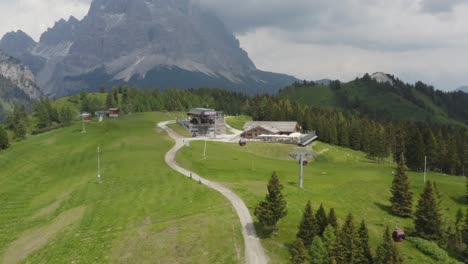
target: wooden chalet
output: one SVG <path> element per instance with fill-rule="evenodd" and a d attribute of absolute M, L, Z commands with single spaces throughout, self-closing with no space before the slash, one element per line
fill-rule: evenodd
<path fill-rule="evenodd" d="M 118 118 L 120 115 L 120 109 L 118 108 L 109 108 L 108 112 L 109 116 L 109 117 L 114 118 Z"/>
<path fill-rule="evenodd" d="M 246 123 L 243 127 L 244 131 L 242 135 L 244 138 L 251 139 L 259 139 L 263 135 L 273 135 L 288 136 L 294 133 L 298 133 L 300 130 L 300 126 L 297 122 L 275 121 L 251 121 Z"/>

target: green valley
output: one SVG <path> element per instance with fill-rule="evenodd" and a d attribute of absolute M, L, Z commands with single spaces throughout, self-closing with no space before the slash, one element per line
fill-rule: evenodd
<path fill-rule="evenodd" d="M 238 219 L 229 202 L 216 192 L 182 177 L 164 164 L 164 155 L 173 144 L 165 132 L 155 127 L 157 122 L 174 118 L 176 114 L 164 113 L 146 113 L 126 116 L 119 119 L 107 119 L 102 123 L 89 123 L 86 134 L 81 134 L 81 124 L 75 124 L 69 127 L 42 134 L 14 144 L 8 150 L 0 151 L 0 258 L 2 263 L 63 263 L 67 262 L 84 263 L 145 263 L 157 261 L 161 263 L 242 263 L 244 247 Z M 103 184 L 97 184 L 97 145 L 101 145 L 101 155 Z"/>

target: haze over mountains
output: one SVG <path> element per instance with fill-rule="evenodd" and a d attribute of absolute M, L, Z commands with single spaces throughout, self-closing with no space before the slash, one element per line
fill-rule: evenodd
<path fill-rule="evenodd" d="M 127 83 L 140 86 L 165 88 L 172 87 L 190 88 L 201 86 L 217 86 L 249 93 L 264 92 L 273 92 L 291 83 L 296 79 L 291 76 L 271 73 L 258 70 L 245 51 L 241 49 L 237 39 L 214 14 L 186 0 L 94 0 L 87 15 L 80 21 L 73 17 L 59 21 L 45 32 L 37 43 L 23 31 L 11 32 L 5 35 L 0 42 L 0 49 L 17 58 L 30 67 L 34 73 L 38 84 L 46 95 L 61 96 L 76 92 L 84 88 L 92 91 L 99 89 L 100 85 L 117 85 Z"/>
<path fill-rule="evenodd" d="M 454 91 L 461 91 L 467 93 L 468 93 L 468 86 L 463 86 L 458 88 Z"/>

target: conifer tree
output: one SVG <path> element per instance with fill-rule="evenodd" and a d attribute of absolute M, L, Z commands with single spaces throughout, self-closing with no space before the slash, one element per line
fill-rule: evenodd
<path fill-rule="evenodd" d="M 415 170 L 419 170 L 420 171 L 424 166 L 424 157 L 425 153 L 424 152 L 425 148 L 423 138 L 419 130 L 420 129 L 415 128 L 410 135 L 410 136 L 407 142 L 405 154 L 406 154 L 407 163 L 408 167 L 409 167 Z"/>
<path fill-rule="evenodd" d="M 73 119 L 73 112 L 69 106 L 63 106 L 65 107 L 61 108 L 60 115 L 60 122 L 66 126 L 70 125 Z"/>
<path fill-rule="evenodd" d="M 369 236 L 367 227 L 364 220 L 363 220 L 360 225 L 359 229 L 358 230 L 358 235 L 356 253 L 355 263 L 360 264 L 372 264 L 373 262 L 373 258 L 369 243 Z"/>
<path fill-rule="evenodd" d="M 433 185 L 430 181 L 427 181 L 423 192 L 420 197 L 415 214 L 415 219 L 414 221 L 416 234 L 424 239 L 437 241 L 441 238 L 443 234 L 442 227 L 442 215 L 440 211 L 437 196 L 434 190 Z"/>
<path fill-rule="evenodd" d="M 303 217 L 298 228 L 298 232 L 295 237 L 302 239 L 305 246 L 308 247 L 310 246 L 315 236 L 318 235 L 318 225 L 315 217 L 313 213 L 313 209 L 309 200 L 306 205 L 304 210 Z"/>
<path fill-rule="evenodd" d="M 321 237 L 325 229 L 328 224 L 328 221 L 327 217 L 323 204 L 320 204 L 320 206 L 316 213 L 315 217 L 317 222 L 318 228 L 318 232 Z"/>
<path fill-rule="evenodd" d="M 297 239 L 294 243 L 291 250 L 291 262 L 294 264 L 302 264 L 307 263 L 308 259 L 307 251 L 306 248 L 303 243 L 302 239 Z"/>
<path fill-rule="evenodd" d="M 115 107 L 114 106 L 114 101 L 112 92 L 110 92 L 107 94 L 106 101 L 106 107 L 107 109 Z"/>
<path fill-rule="evenodd" d="M 310 263 L 313 264 L 327 264 L 329 263 L 327 250 L 319 236 L 315 236 L 312 243 L 310 251 Z"/>
<path fill-rule="evenodd" d="M 336 230 L 334 231 L 338 231 L 338 223 L 336 215 L 334 208 L 331 208 L 328 215 L 328 224 L 329 224 Z"/>
<path fill-rule="evenodd" d="M 468 244 L 468 207 L 467 210 L 465 214 L 464 223 L 462 231 L 462 238 L 463 244 L 464 242 L 467 246 Z"/>
<path fill-rule="evenodd" d="M 26 137 L 27 132 L 29 124 L 29 119 L 24 106 L 22 105 L 15 105 L 14 109 L 12 114 L 7 116 L 5 121 L 6 125 L 6 128 L 10 130 L 14 133 L 16 139 L 25 139 Z"/>
<path fill-rule="evenodd" d="M 1 150 L 5 149 L 9 147 L 9 142 L 8 135 L 4 128 L 0 125 L 0 150 Z"/>
<path fill-rule="evenodd" d="M 400 161 L 401 155 L 399 154 L 404 153 L 404 152 L 406 148 L 405 139 L 405 134 L 403 129 L 402 128 L 398 128 L 396 131 L 395 136 L 395 146 L 393 146 L 394 154 L 394 161 L 397 163 L 401 162 Z"/>
<path fill-rule="evenodd" d="M 398 264 L 403 263 L 403 261 L 399 254 L 399 252 L 392 239 L 391 236 L 389 228 L 388 229 L 388 225 L 383 235 L 383 239 L 382 243 L 378 246 L 376 253 L 375 262 L 373 263 L 378 264 Z"/>
<path fill-rule="evenodd" d="M 392 197 L 390 198 L 391 204 L 391 209 L 392 213 L 398 216 L 406 217 L 410 217 L 412 213 L 412 193 L 409 189 L 409 182 L 408 177 L 405 170 L 406 169 L 405 160 L 402 152 L 399 160 L 397 170 L 393 180 L 391 189 Z"/>
<path fill-rule="evenodd" d="M 280 182 L 276 172 L 273 172 L 270 180 L 267 187 L 268 189 L 268 193 L 265 198 L 265 201 L 260 202 L 260 204 L 255 208 L 254 215 L 258 218 L 260 223 L 265 227 L 274 227 L 279 220 L 287 214 L 287 203 L 281 192 L 283 186 Z"/>
<path fill-rule="evenodd" d="M 337 238 L 337 244 L 336 251 L 337 263 L 352 263 L 354 262 L 356 247 L 356 232 L 355 228 L 353 215 L 349 214 L 346 219 L 345 222 L 339 232 Z"/>
<path fill-rule="evenodd" d="M 427 128 L 429 129 L 426 129 L 426 135 L 424 136 L 425 146 L 425 152 L 427 157 L 427 161 L 428 161 L 427 165 L 429 168 L 436 167 L 437 148 L 437 144 L 436 139 L 431 129 Z"/>
<path fill-rule="evenodd" d="M 336 233 L 335 229 L 329 223 L 326 228 L 323 234 L 323 243 L 327 250 L 328 256 L 328 258 L 330 262 L 335 261 L 336 263 L 336 249 L 335 251 L 336 245 L 336 237 L 335 233 Z"/>

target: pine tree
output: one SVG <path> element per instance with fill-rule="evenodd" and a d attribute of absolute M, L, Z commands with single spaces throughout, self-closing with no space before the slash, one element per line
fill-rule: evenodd
<path fill-rule="evenodd" d="M 114 106 L 114 101 L 113 96 L 111 92 L 110 91 L 107 95 L 106 100 L 106 107 L 107 109 L 115 107 Z"/>
<path fill-rule="evenodd" d="M 416 129 L 413 129 L 411 134 L 407 142 L 405 154 L 406 155 L 407 163 L 408 167 L 409 167 L 416 170 L 420 170 L 423 168 L 424 164 L 424 157 L 425 153 L 424 152 L 425 148 L 423 138 L 419 130 L 420 129 L 414 128 Z"/>
<path fill-rule="evenodd" d="M 0 125 L 0 150 L 7 149 L 9 146 L 9 142 L 8 135 L 5 129 Z"/>
<path fill-rule="evenodd" d="M 73 119 L 73 111 L 69 108 L 71 107 L 66 106 L 62 108 L 60 112 L 60 122 L 66 126 L 70 125 Z"/>
<path fill-rule="evenodd" d="M 415 219 L 414 221 L 416 234 L 424 239 L 436 241 L 443 236 L 442 225 L 442 215 L 440 211 L 437 197 L 433 187 L 433 184 L 429 181 L 427 181 L 424 189 L 418 202 L 417 208 L 415 214 Z"/>
<path fill-rule="evenodd" d="M 383 235 L 383 241 L 378 247 L 376 253 L 375 262 L 373 263 L 378 264 L 398 264 L 403 263 L 403 259 L 399 256 L 399 252 L 393 241 L 388 227 L 387 227 Z"/>
<path fill-rule="evenodd" d="M 336 249 L 335 251 L 336 245 L 336 237 L 335 233 L 336 233 L 335 229 L 329 224 L 326 228 L 323 234 L 323 243 L 327 250 L 328 256 L 329 261 L 331 262 L 334 260 L 336 263 Z"/>
<path fill-rule="evenodd" d="M 404 130 L 403 128 L 399 128 L 396 130 L 395 139 L 395 146 L 393 146 L 394 156 L 394 161 L 398 163 L 400 162 L 401 154 L 402 152 L 403 154 L 406 148 L 405 139 L 405 135 Z"/>
<path fill-rule="evenodd" d="M 283 188 L 275 171 L 273 173 L 267 187 L 268 187 L 268 193 L 265 198 L 265 201 L 260 202 L 260 204 L 255 208 L 254 215 L 258 218 L 260 223 L 265 227 L 274 227 L 279 220 L 287 214 L 287 203 L 282 194 L 281 191 Z"/>
<path fill-rule="evenodd" d="M 354 219 L 352 214 L 349 214 L 346 219 L 337 237 L 337 245 L 336 249 L 337 263 L 352 263 L 354 262 L 356 247 L 356 232 L 354 224 Z"/>
<path fill-rule="evenodd" d="M 302 239 L 297 239 L 294 243 L 291 250 L 291 262 L 294 264 L 303 264 L 307 262 L 308 261 L 308 257 L 306 248 L 303 243 Z"/>
<path fill-rule="evenodd" d="M 372 264 L 373 262 L 373 258 L 371 250 L 369 244 L 369 236 L 367 227 L 364 220 L 363 220 L 358 230 L 358 238 L 357 243 L 355 263 L 360 264 Z"/>
<path fill-rule="evenodd" d="M 467 246 L 468 244 L 468 207 L 465 214 L 464 226 L 463 224 L 462 234 L 462 238 L 463 244 L 464 242 Z"/>
<path fill-rule="evenodd" d="M 15 105 L 14 109 L 12 114 L 7 116 L 6 119 L 6 128 L 10 130 L 14 133 L 16 139 L 17 139 L 21 140 L 26 138 L 27 131 L 29 124 L 29 119 L 24 106 L 22 105 Z"/>
<path fill-rule="evenodd" d="M 298 231 L 296 235 L 296 237 L 302 239 L 306 247 L 310 246 L 315 236 L 318 235 L 318 225 L 312 209 L 311 203 L 309 200 L 306 205 L 304 210 L 303 217 L 299 226 L 298 227 Z"/>
<path fill-rule="evenodd" d="M 315 236 L 312 243 L 310 251 L 310 259 L 311 259 L 310 263 L 313 264 L 327 264 L 329 263 L 327 250 L 319 236 Z"/>
<path fill-rule="evenodd" d="M 329 224 L 336 230 L 334 231 L 338 231 L 338 223 L 336 215 L 334 208 L 331 208 L 328 215 L 328 224 Z"/>
<path fill-rule="evenodd" d="M 406 217 L 410 217 L 412 213 L 412 193 L 409 189 L 409 182 L 408 177 L 405 170 L 406 166 L 405 165 L 405 159 L 402 153 L 398 163 L 397 170 L 393 180 L 391 189 L 392 197 L 390 198 L 391 204 L 391 209 L 392 213 L 398 216 Z"/>
<path fill-rule="evenodd" d="M 90 112 L 89 106 L 89 102 L 88 93 L 86 91 L 82 91 L 80 94 L 80 98 L 81 102 L 80 109 L 82 112 Z"/>
<path fill-rule="evenodd" d="M 425 146 L 425 151 L 427 158 L 427 164 L 429 168 L 430 169 L 434 167 L 435 169 L 436 165 L 437 149 L 437 144 L 436 139 L 431 129 L 427 127 L 426 131 L 426 135 L 424 136 Z"/>
<path fill-rule="evenodd" d="M 327 217 L 323 204 L 320 204 L 320 206 L 316 213 L 315 217 L 317 222 L 318 228 L 318 232 L 321 237 L 325 229 L 328 224 L 328 221 Z"/>

